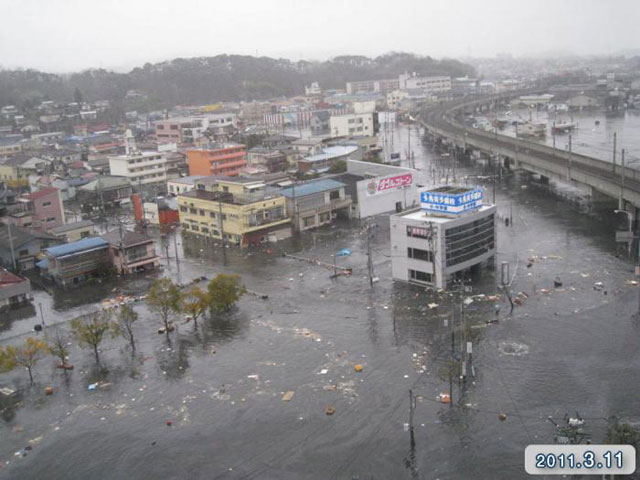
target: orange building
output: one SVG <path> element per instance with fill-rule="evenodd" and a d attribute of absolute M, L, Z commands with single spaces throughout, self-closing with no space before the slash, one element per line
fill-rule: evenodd
<path fill-rule="evenodd" d="M 195 148 L 187 150 L 187 163 L 189 167 L 189 175 L 220 176 L 235 176 L 239 175 L 240 170 L 247 165 L 247 153 L 245 145 L 237 144 L 227 144 L 206 148 Z"/>

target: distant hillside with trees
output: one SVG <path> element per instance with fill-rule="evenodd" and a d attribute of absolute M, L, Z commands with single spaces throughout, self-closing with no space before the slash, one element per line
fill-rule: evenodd
<path fill-rule="evenodd" d="M 184 58 L 153 64 L 148 63 L 127 73 L 118 73 L 101 69 L 94 69 L 66 75 L 49 74 L 33 70 L 0 70 L 0 106 L 12 104 L 21 107 L 30 107 L 44 100 L 71 102 L 80 95 L 86 101 L 105 99 L 119 103 L 131 89 L 140 92 L 147 96 L 146 104 L 150 108 L 161 108 L 181 104 L 199 104 L 217 101 L 232 101 L 273 98 L 304 93 L 304 85 L 317 80 L 323 89 L 344 88 L 345 82 L 358 80 L 392 78 L 405 71 L 428 75 L 462 76 L 475 74 L 472 66 L 450 59 L 437 60 L 430 57 L 404 53 L 391 53 L 374 58 L 359 56 L 340 56 L 324 62 L 301 61 L 237 55 L 220 55 L 212 57 Z"/>

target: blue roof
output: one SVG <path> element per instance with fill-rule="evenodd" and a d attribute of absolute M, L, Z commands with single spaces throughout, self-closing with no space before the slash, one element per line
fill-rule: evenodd
<path fill-rule="evenodd" d="M 295 192 L 295 197 L 297 197 L 319 193 L 345 187 L 345 184 L 331 179 L 325 179 L 317 181 L 295 186 L 295 188 L 287 188 L 280 191 L 282 195 L 289 198 L 293 198 Z"/>
<path fill-rule="evenodd" d="M 99 237 L 88 237 L 75 242 L 73 242 L 45 249 L 45 252 L 55 257 L 58 257 L 96 248 L 108 246 L 108 242 Z"/>

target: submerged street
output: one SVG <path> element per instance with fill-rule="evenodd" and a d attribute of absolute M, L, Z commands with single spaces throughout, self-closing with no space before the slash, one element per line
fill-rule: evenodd
<path fill-rule="evenodd" d="M 586 217 L 562 198 L 562 187 L 542 188 L 518 176 L 505 174 L 495 193 L 500 218 L 513 217 L 510 227 L 499 221 L 497 270 L 484 270 L 473 279 L 473 290 L 459 298 L 392 281 L 388 216 L 377 216 L 372 250 L 376 282 L 371 289 L 367 275 L 366 239 L 362 223 L 348 221 L 260 249 L 229 249 L 178 236 L 179 269 L 171 246 L 163 274 L 186 284 L 197 277 L 236 272 L 251 291 L 269 295 L 267 300 L 247 293 L 231 313 L 200 320 L 198 329 L 177 319 L 178 330 L 168 338 L 156 333 L 159 324 L 141 301 L 133 305 L 141 316 L 135 327 L 138 350 L 134 358 L 122 339 L 107 340 L 102 349 L 104 371 L 96 371 L 93 355 L 74 346 L 69 359 L 76 369 L 64 374 L 48 356 L 35 367 L 35 386 L 29 389 L 27 373 L 17 370 L 2 378 L 20 386 L 18 403 L 4 405 L 0 427 L 0 478 L 227 478 L 356 479 L 419 478 L 527 478 L 522 466 L 524 448 L 531 443 L 553 443 L 555 430 L 548 417 L 560 422 L 565 415 L 579 412 L 594 443 L 601 443 L 611 415 L 637 422 L 640 375 L 638 296 L 631 259 L 614 242 L 615 219 L 608 208 Z M 33 304 L 42 303 L 47 332 L 55 322 L 68 329 L 68 320 L 98 308 L 105 297 L 145 294 L 155 274 L 104 287 L 94 286 L 51 297 L 39 290 Z M 452 407 L 437 400 L 450 386 L 440 373 L 450 358 L 452 323 L 457 341 L 472 340 L 475 377 L 469 376 L 464 386 L 454 382 Z M 445 170 L 451 166 L 422 144 L 416 129 L 412 127 L 411 142 L 417 168 Z M 349 247 L 352 255 L 338 258 L 338 265 L 353 268 L 353 276 L 332 278 L 332 270 L 282 256 L 286 252 L 331 263 L 334 252 Z M 3 345 L 25 339 L 40 320 L 39 310 L 32 317 L 13 320 L 0 335 Z M 511 315 L 508 301 L 498 289 L 501 261 L 509 261 L 512 294 L 525 293 Z M 409 431 L 409 389 L 417 396 L 414 418 L 415 442 L 413 449 Z M 459 164 L 457 174 L 463 176 L 488 175 L 481 165 Z M 466 327 L 452 316 L 453 305 L 463 299 Z M 398 129 L 398 145 L 407 144 L 406 126 Z M 492 196 L 492 183 L 484 179 L 485 199 Z M 52 397 L 42 393 L 47 384 L 55 388 Z M 88 384 L 100 383 L 90 392 Z"/>

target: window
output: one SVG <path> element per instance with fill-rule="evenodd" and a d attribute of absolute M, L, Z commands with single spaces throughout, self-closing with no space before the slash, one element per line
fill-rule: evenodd
<path fill-rule="evenodd" d="M 160 124 L 159 124 L 155 126 L 158 128 L 156 129 L 162 130 L 164 129 L 164 125 Z"/>
<path fill-rule="evenodd" d="M 85 232 L 81 232 L 80 236 L 81 238 L 85 238 L 90 236 L 91 232 L 87 231 L 83 231 Z"/>
<path fill-rule="evenodd" d="M 428 283 L 432 282 L 432 275 L 428 273 L 416 270 L 409 269 L 409 274 L 410 280 L 421 282 Z"/>
<path fill-rule="evenodd" d="M 50 222 L 55 222 L 56 220 L 56 218 L 54 217 L 50 217 L 45 221 Z"/>
<path fill-rule="evenodd" d="M 183 212 L 187 212 L 187 207 L 185 206 L 180 206 L 180 211 Z"/>
<path fill-rule="evenodd" d="M 336 200 L 340 198 L 340 192 L 339 190 L 335 190 L 330 192 L 330 200 Z"/>
<path fill-rule="evenodd" d="M 408 258 L 429 262 L 433 262 L 433 252 L 425 250 L 410 247 L 407 249 L 408 253 L 407 254 Z"/>
<path fill-rule="evenodd" d="M 306 227 L 310 226 L 315 225 L 315 216 L 311 216 L 303 219 L 303 225 Z"/>
<path fill-rule="evenodd" d="M 195 231 L 199 231 L 199 227 L 197 225 L 193 225 L 192 224 L 191 229 Z"/>
<path fill-rule="evenodd" d="M 215 219 L 216 217 L 216 213 L 214 212 L 210 212 L 210 217 Z"/>
<path fill-rule="evenodd" d="M 199 213 L 201 216 L 205 216 L 205 212 L 202 208 L 201 210 L 200 208 Z"/>
<path fill-rule="evenodd" d="M 28 256 L 28 249 L 24 249 L 19 251 L 19 256 L 21 257 Z"/>
<path fill-rule="evenodd" d="M 189 211 L 192 214 L 197 214 L 197 209 L 193 208 L 190 208 Z"/>
<path fill-rule="evenodd" d="M 45 207 L 51 206 L 51 202 L 43 202 L 42 206 Z"/>

